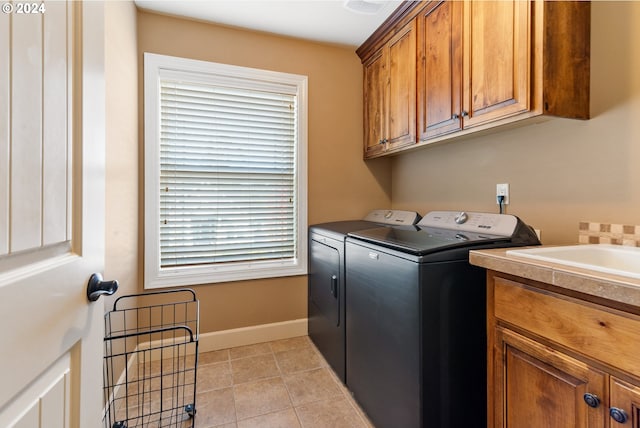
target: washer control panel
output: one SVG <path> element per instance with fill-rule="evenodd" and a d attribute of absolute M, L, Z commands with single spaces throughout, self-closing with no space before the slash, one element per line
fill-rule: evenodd
<path fill-rule="evenodd" d="M 417 225 L 421 227 L 430 227 L 480 233 L 484 232 L 491 235 L 510 236 L 514 233 L 518 221 L 515 216 L 505 214 L 485 213 L 458 211 L 433 211 L 426 214 Z"/>
<path fill-rule="evenodd" d="M 413 211 L 391 210 L 372 210 L 363 220 L 384 224 L 395 225 L 406 225 L 408 226 L 416 224 L 420 218 L 419 214 Z"/>

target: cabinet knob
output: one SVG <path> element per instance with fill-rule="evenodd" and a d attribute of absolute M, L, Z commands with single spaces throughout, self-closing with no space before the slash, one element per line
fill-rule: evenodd
<path fill-rule="evenodd" d="M 597 408 L 598 407 L 600 403 L 600 399 L 595 395 L 590 393 L 586 393 L 582 396 L 587 405 L 593 408 Z"/>
<path fill-rule="evenodd" d="M 464 117 L 468 117 L 469 115 L 470 114 L 466 111 L 462 111 L 461 115 L 464 119 Z"/>
<path fill-rule="evenodd" d="M 459 119 L 460 116 L 458 114 L 454 113 L 452 116 L 452 119 L 455 120 Z"/>
<path fill-rule="evenodd" d="M 622 409 L 616 408 L 617 407 L 612 407 L 609 412 L 610 416 L 617 422 L 621 424 L 625 423 L 628 419 L 627 413 Z"/>

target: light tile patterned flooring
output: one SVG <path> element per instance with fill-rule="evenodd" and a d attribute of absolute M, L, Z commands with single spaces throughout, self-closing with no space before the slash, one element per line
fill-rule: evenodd
<path fill-rule="evenodd" d="M 373 428 L 354 401 L 307 336 L 293 338 L 239 347 L 200 354 L 197 372 L 197 389 L 195 427 L 200 428 L 222 427 L 227 428 L 298 428 Z"/>

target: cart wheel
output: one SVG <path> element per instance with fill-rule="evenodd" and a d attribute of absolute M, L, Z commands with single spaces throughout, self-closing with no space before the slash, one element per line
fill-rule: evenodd
<path fill-rule="evenodd" d="M 185 406 L 185 412 L 189 414 L 189 416 L 193 417 L 194 416 L 196 412 L 195 405 L 193 404 L 189 404 Z"/>
<path fill-rule="evenodd" d="M 112 426 L 112 428 L 127 428 L 127 427 L 125 422 L 115 422 Z"/>

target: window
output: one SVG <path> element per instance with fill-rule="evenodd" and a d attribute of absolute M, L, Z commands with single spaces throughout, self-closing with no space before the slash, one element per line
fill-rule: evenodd
<path fill-rule="evenodd" d="M 306 232 L 307 225 L 306 172 L 307 76 L 302 76 L 145 53 L 144 64 L 145 122 L 145 288 L 153 288 L 305 274 L 307 265 Z"/>

